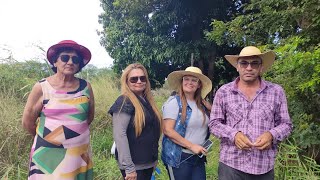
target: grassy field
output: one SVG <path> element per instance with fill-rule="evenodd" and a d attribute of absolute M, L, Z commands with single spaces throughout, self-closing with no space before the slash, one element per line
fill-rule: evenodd
<path fill-rule="evenodd" d="M 13 94 L 7 93 L 6 94 L 0 93 L 0 115 L 1 119 L 0 134 L 0 180 L 23 180 L 27 178 L 28 169 L 29 153 L 33 138 L 22 129 L 21 122 L 22 113 L 26 99 L 18 98 Z M 95 119 L 91 127 L 91 141 L 93 153 L 94 167 L 94 179 L 99 180 L 112 180 L 121 178 L 120 172 L 114 158 L 110 153 L 110 149 L 113 143 L 111 117 L 106 113 L 120 93 L 119 88 L 119 82 L 110 76 L 104 77 L 96 78 L 91 80 L 95 96 L 96 104 L 96 108 Z M 276 174 L 276 179 L 310 179 L 314 180 L 319 179 L 320 167 L 310 158 L 302 157 L 298 155 L 299 149 L 292 143 L 286 143 L 280 147 L 280 152 L 278 156 L 275 170 Z M 208 156 L 208 163 L 206 167 L 207 179 L 212 180 L 217 179 L 217 169 L 219 153 L 219 141 L 213 139 L 215 143 Z M 157 104 L 160 108 L 170 93 L 165 84 L 164 88 L 154 91 Z M 161 161 L 158 166 L 162 172 L 156 175 L 156 179 L 167 180 L 168 178 L 166 171 Z"/>

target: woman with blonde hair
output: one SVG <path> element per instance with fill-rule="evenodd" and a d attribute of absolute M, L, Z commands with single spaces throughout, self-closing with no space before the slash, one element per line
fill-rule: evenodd
<path fill-rule="evenodd" d="M 119 168 L 124 179 L 150 180 L 154 169 L 156 167 L 158 159 L 158 143 L 161 132 L 161 115 L 156 105 L 151 93 L 151 88 L 146 68 L 142 65 L 138 63 L 134 63 L 127 66 L 122 74 L 121 81 L 121 94 L 117 99 L 108 112 L 112 115 L 113 127 L 113 135 L 116 145 L 116 151 L 115 153 Z"/>
<path fill-rule="evenodd" d="M 177 92 L 177 94 L 170 96 L 163 106 L 163 131 L 162 152 L 161 157 L 166 167 L 171 180 L 202 180 L 206 179 L 205 164 L 206 160 L 205 156 L 207 153 L 209 146 L 205 145 L 210 134 L 208 130 L 209 112 L 211 108 L 211 104 L 203 100 L 212 89 L 212 82 L 207 76 L 203 75 L 201 70 L 196 67 L 189 67 L 185 70 L 172 72 L 168 76 L 168 85 Z"/>

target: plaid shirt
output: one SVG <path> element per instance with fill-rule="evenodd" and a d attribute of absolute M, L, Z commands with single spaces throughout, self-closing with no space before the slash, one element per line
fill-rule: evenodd
<path fill-rule="evenodd" d="M 238 90 L 237 85 L 239 81 L 239 77 L 234 81 L 222 86 L 217 92 L 214 98 L 213 104 L 210 117 L 209 127 L 212 134 L 221 139 L 220 150 L 220 162 L 243 172 L 251 174 L 264 174 L 274 168 L 274 163 L 277 151 L 277 142 L 284 140 L 289 135 L 292 130 L 292 124 L 288 112 L 287 103 L 284 91 L 281 86 L 262 80 L 261 81 L 260 89 L 256 93 L 256 95 L 250 103 L 245 96 Z M 236 147 L 234 142 L 234 138 L 237 132 L 242 131 L 253 143 L 262 134 L 268 130 L 273 136 L 273 143 L 271 148 L 266 150 L 260 150 L 253 148 L 250 150 L 241 150 Z"/>

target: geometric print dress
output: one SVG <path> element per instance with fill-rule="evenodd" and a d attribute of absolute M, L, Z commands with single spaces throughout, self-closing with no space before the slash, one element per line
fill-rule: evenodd
<path fill-rule="evenodd" d="M 37 121 L 36 135 L 30 153 L 29 180 L 89 180 L 93 179 L 93 166 L 90 143 L 90 131 L 87 121 L 89 109 L 89 103 L 90 95 L 86 80 L 80 79 L 80 86 L 77 91 L 69 92 L 55 90 L 45 78 L 44 80 L 39 81 L 42 88 L 43 96 L 43 108 Z"/>

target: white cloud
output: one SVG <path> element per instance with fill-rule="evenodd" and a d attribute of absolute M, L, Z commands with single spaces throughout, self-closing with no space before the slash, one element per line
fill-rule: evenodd
<path fill-rule="evenodd" d="M 113 60 L 99 43 L 99 37 L 96 32 L 97 30 L 101 30 L 103 26 L 98 23 L 98 16 L 102 11 L 99 0 L 30 0 L 26 1 L 16 0 L 0 0 L 0 46 L 12 50 L 14 58 L 20 60 L 25 60 L 35 57 L 44 56 L 41 52 L 35 45 L 42 47 L 46 50 L 52 45 L 57 43 L 62 40 L 69 39 L 73 40 L 85 46 L 91 50 L 92 54 L 92 59 L 90 63 L 100 67 L 107 67 L 111 65 Z M 7 52 L 0 49 L 0 57 L 4 57 L 7 56 Z"/>

